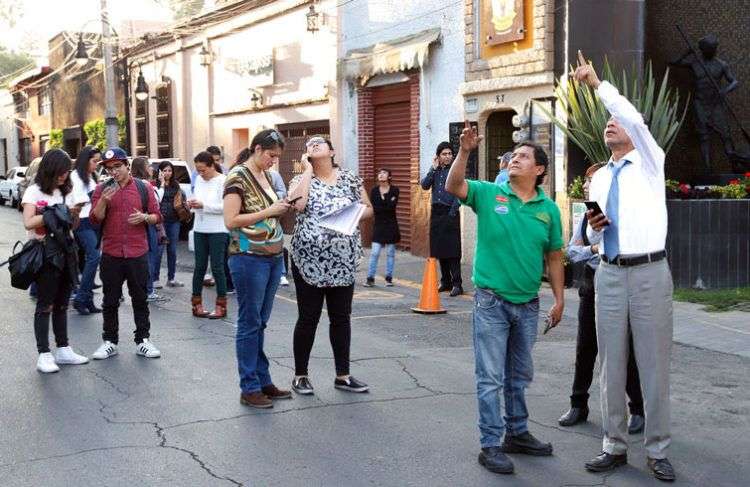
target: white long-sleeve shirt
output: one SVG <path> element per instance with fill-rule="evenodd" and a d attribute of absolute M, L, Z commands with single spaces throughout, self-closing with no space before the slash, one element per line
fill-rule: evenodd
<path fill-rule="evenodd" d="M 595 200 L 605 212 L 614 168 L 623 165 L 626 160 L 631 162 L 622 168 L 618 176 L 619 186 L 619 206 L 617 216 L 619 228 L 619 255 L 624 256 L 644 254 L 664 250 L 667 232 L 667 216 L 664 173 L 665 153 L 658 145 L 643 120 L 642 116 L 628 100 L 619 94 L 616 88 L 604 80 L 597 90 L 597 94 L 607 109 L 623 127 L 631 139 L 635 148 L 621 159 L 616 161 L 611 158 L 606 166 L 594 174 L 589 191 L 591 200 Z M 588 234 L 592 241 L 595 233 L 589 226 Z M 606 248 L 602 242 L 599 253 L 606 253 Z"/>
<path fill-rule="evenodd" d="M 71 206 L 80 203 L 85 203 L 80 212 L 80 219 L 89 218 L 91 207 L 90 195 L 96 188 L 96 183 L 91 176 L 87 185 L 84 183 L 76 170 L 73 170 L 70 175 L 72 186 L 72 199 L 69 203 Z"/>
<path fill-rule="evenodd" d="M 222 174 L 218 174 L 206 182 L 201 176 L 196 177 L 193 197 L 203 204 L 203 208 L 193 210 L 195 214 L 195 218 L 193 230 L 200 233 L 229 233 L 224 224 L 223 211 L 223 188 L 226 177 Z"/>

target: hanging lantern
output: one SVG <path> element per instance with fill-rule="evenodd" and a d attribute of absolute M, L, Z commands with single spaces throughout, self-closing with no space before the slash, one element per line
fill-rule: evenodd
<path fill-rule="evenodd" d="M 84 41 L 83 42 L 83 37 L 82 33 L 79 33 L 79 38 L 77 44 L 75 57 L 75 61 L 78 66 L 82 67 L 88 63 L 89 58 Z"/>
<path fill-rule="evenodd" d="M 139 74 L 137 79 L 135 92 L 135 96 L 138 101 L 143 101 L 147 99 L 149 95 L 149 89 L 141 70 L 139 70 Z"/>
<path fill-rule="evenodd" d="M 307 24 L 307 31 L 313 33 L 319 30 L 320 26 L 320 13 L 316 11 L 314 5 L 311 4 L 308 13 L 306 14 Z"/>
<path fill-rule="evenodd" d="M 199 53 L 200 60 L 200 64 L 205 67 L 209 66 L 212 62 L 212 53 L 208 50 L 206 44 L 202 45 L 201 49 Z"/>

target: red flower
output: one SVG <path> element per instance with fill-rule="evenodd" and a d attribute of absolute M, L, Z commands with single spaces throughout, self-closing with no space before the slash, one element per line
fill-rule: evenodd
<path fill-rule="evenodd" d="M 746 172 L 744 176 L 746 178 L 750 178 L 750 172 Z"/>
<path fill-rule="evenodd" d="M 48 202 L 45 200 L 40 200 L 36 202 L 36 207 L 39 208 L 43 208 L 47 206 L 48 206 Z"/>
<path fill-rule="evenodd" d="M 740 183 L 741 182 L 737 179 L 734 179 L 729 181 L 729 185 L 739 185 Z"/>
<path fill-rule="evenodd" d="M 683 183 L 682 182 L 679 186 L 680 193 L 687 194 L 689 193 L 691 188 L 689 184 Z"/>

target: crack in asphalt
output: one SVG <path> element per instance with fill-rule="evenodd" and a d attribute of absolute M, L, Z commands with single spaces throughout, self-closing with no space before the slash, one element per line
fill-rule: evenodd
<path fill-rule="evenodd" d="M 169 444 L 165 433 L 165 429 L 157 422 L 149 421 L 124 421 L 116 420 L 107 415 L 106 410 L 110 405 L 100 399 L 97 399 L 100 405 L 99 412 L 101 416 L 108 424 L 125 425 L 141 425 L 153 427 L 159 442 L 158 447 L 179 451 L 188 455 L 203 470 L 212 477 L 218 480 L 224 480 L 238 487 L 244 487 L 244 484 L 227 476 L 222 476 L 216 473 L 206 462 L 201 459 L 197 453 L 189 449 L 174 445 Z M 93 375 L 107 384 L 118 393 L 128 398 L 132 397 L 132 394 L 116 385 L 111 379 L 94 371 L 90 371 Z M 149 449 L 150 446 L 143 446 Z M 96 449 L 90 450 L 95 451 Z"/>
<path fill-rule="evenodd" d="M 402 367 L 402 371 L 410 378 L 418 389 L 423 389 L 430 392 L 434 395 L 440 395 L 445 393 L 439 390 L 433 389 L 422 384 L 418 378 L 412 373 L 407 369 L 407 365 L 400 359 L 395 359 L 395 361 Z"/>

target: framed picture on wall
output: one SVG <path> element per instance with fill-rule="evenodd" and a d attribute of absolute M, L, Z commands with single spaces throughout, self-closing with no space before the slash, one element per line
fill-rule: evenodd
<path fill-rule="evenodd" d="M 531 0 L 484 0 L 485 4 L 484 9 L 485 17 L 481 20 L 486 23 L 488 33 L 486 41 L 488 45 L 497 45 L 522 40 L 525 38 L 524 19 L 525 2 Z"/>

